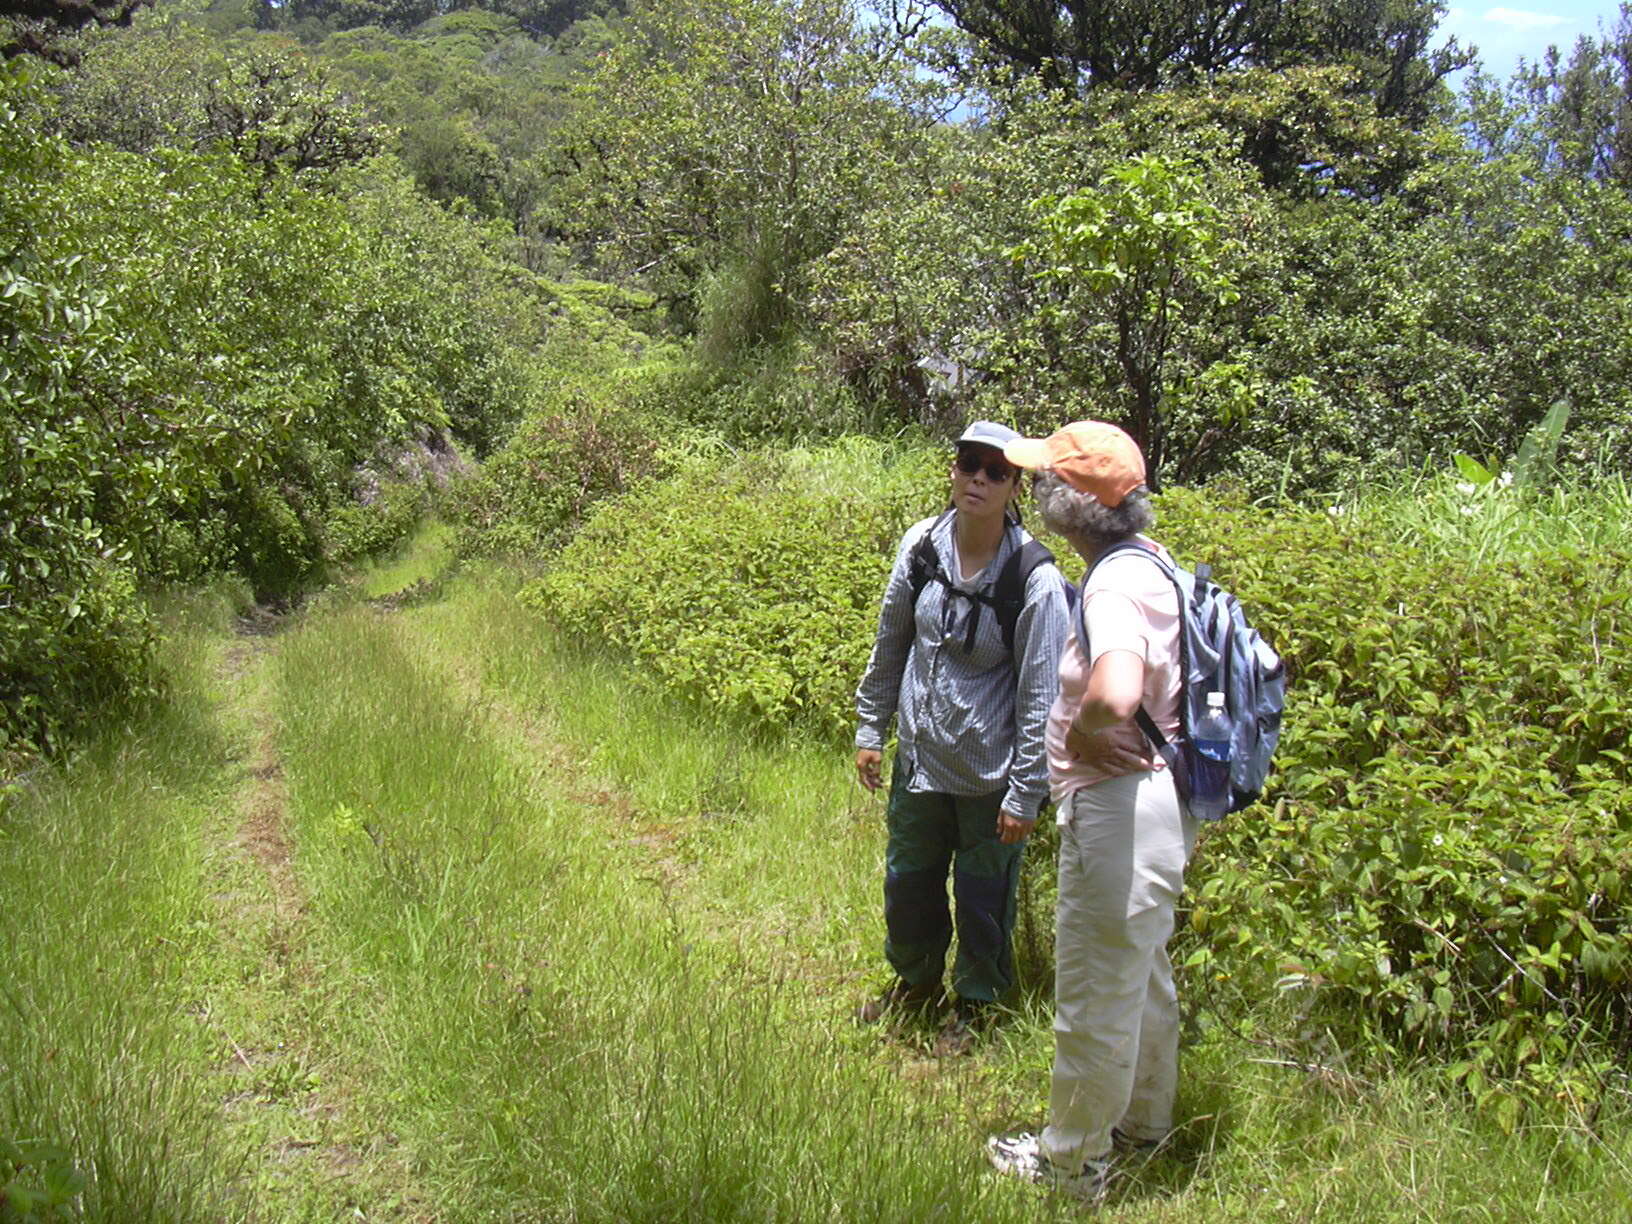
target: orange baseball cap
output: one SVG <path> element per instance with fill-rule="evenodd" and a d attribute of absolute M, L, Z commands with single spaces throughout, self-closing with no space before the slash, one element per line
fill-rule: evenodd
<path fill-rule="evenodd" d="M 1011 463 L 1026 469 L 1051 469 L 1075 489 L 1088 494 L 1107 507 L 1117 507 L 1129 493 L 1146 482 L 1146 464 L 1137 443 L 1124 430 L 1107 422 L 1079 421 L 1066 425 L 1045 439 L 1020 438 L 1005 445 L 1002 452 Z"/>

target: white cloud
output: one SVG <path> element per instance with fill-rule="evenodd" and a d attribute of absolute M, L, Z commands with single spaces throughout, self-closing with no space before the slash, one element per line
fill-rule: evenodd
<path fill-rule="evenodd" d="M 1530 30 L 1543 29 L 1568 23 L 1570 19 L 1556 14 L 1545 14 L 1499 7 L 1485 11 L 1482 15 L 1484 20 L 1521 30 Z"/>

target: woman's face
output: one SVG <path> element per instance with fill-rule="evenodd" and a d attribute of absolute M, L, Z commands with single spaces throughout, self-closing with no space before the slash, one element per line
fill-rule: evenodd
<path fill-rule="evenodd" d="M 1018 489 L 1019 471 L 995 448 L 977 444 L 966 444 L 960 448 L 951 470 L 952 500 L 955 510 L 978 519 L 1001 517 Z"/>

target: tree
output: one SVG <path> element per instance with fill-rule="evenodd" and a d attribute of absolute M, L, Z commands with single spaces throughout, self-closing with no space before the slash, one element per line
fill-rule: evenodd
<path fill-rule="evenodd" d="M 1443 7 L 1439 0 L 990 0 L 933 0 L 952 20 L 1003 61 L 1038 76 L 1050 89 L 1076 94 L 1103 88 L 1143 91 L 1193 83 L 1245 68 L 1278 70 L 1298 65 L 1344 65 L 1356 70 L 1356 90 L 1372 98 L 1380 114 L 1422 123 L 1445 95 L 1440 83 L 1447 75 L 1472 62 L 1472 52 L 1461 49 L 1453 38 L 1436 49 L 1431 44 Z"/>
<path fill-rule="evenodd" d="M 526 402 L 532 383 L 525 359 L 541 335 L 544 308 L 531 277 L 499 258 L 505 238 L 426 201 L 388 160 L 328 171 L 319 191 L 293 173 L 268 174 L 254 159 L 160 144 L 140 154 L 97 143 L 76 149 L 50 130 L 47 91 L 14 64 L 0 67 L 0 759 L 15 748 L 46 749 L 94 719 L 103 699 L 145 688 L 152 633 L 136 585 L 233 568 L 246 575 L 259 598 L 289 598 L 322 569 L 326 515 L 350 495 L 354 469 L 385 443 L 443 425 L 477 448 L 491 445 Z"/>
<path fill-rule="evenodd" d="M 278 49 L 229 57 L 220 76 L 208 83 L 203 103 L 204 139 L 222 143 L 247 164 L 256 167 L 267 178 L 281 172 L 327 171 L 364 161 L 380 151 L 384 134 L 367 120 L 360 106 L 316 71 Z"/>
<path fill-rule="evenodd" d="M 697 0 L 685 5 L 652 1 L 632 11 L 625 40 L 607 52 L 579 95 L 579 106 L 555 144 L 555 223 L 562 234 L 609 269 L 655 286 L 685 312 L 696 312 L 713 276 L 718 306 L 731 312 L 732 347 L 748 347 L 781 334 L 802 311 L 807 265 L 831 247 L 848 223 L 879 198 L 878 182 L 909 160 L 929 117 L 904 111 L 889 100 L 910 90 L 910 71 L 878 32 L 865 29 L 848 0 Z"/>
<path fill-rule="evenodd" d="M 1115 357 L 1131 400 L 1127 428 L 1146 455 L 1155 488 L 1168 450 L 1167 388 L 1170 350 L 1183 313 L 1231 303 L 1239 296 L 1228 271 L 1224 213 L 1207 198 L 1201 168 L 1148 154 L 1113 168 L 1096 185 L 1059 198 L 1044 196 L 1034 202 L 1039 237 L 1015 248 L 1014 259 L 1030 266 L 1034 275 L 1060 292 L 1048 309 L 1050 315 L 1103 314 L 1115 325 Z"/>
<path fill-rule="evenodd" d="M 1372 199 L 1397 189 L 1430 152 L 1441 129 L 1437 124 L 1418 131 L 1398 118 L 1379 115 L 1371 99 L 1354 94 L 1355 68 L 1334 66 L 1298 66 L 1277 71 L 1246 69 L 1223 74 L 1203 84 L 1135 94 L 1105 90 L 1085 98 L 1079 120 L 1103 131 L 1098 143 L 1131 151 L 1178 146 L 1186 133 L 1192 144 L 1228 147 L 1233 157 L 1255 167 L 1265 187 L 1293 197 L 1313 197 L 1341 191 Z"/>
<path fill-rule="evenodd" d="M 142 442 L 169 423 L 161 406 L 134 402 L 120 394 L 136 366 L 80 254 L 57 247 L 51 239 L 62 224 L 50 187 L 74 171 L 66 148 L 24 117 L 41 105 L 38 89 L 11 65 L 0 67 L 0 474 L 0 764 L 14 752 L 47 749 L 86 720 L 92 702 L 145 686 L 152 627 L 136 596 L 127 537 L 115 524 L 165 488 L 164 475 Z"/>
<path fill-rule="evenodd" d="M 558 38 L 577 22 L 623 12 L 625 0 L 479 0 L 475 4 L 446 0 L 256 0 L 260 8 L 260 23 L 263 28 L 274 29 L 315 25 L 330 32 L 373 26 L 405 34 L 426 21 L 464 11 L 487 11 L 516 19 L 532 37 L 544 39 Z"/>
<path fill-rule="evenodd" d="M 27 54 L 44 58 L 63 66 L 70 66 L 78 61 L 79 49 L 62 41 L 62 35 L 92 26 L 129 27 L 138 11 L 150 5 L 154 0 L 0 0 L 0 58 L 8 59 Z"/>
<path fill-rule="evenodd" d="M 1522 63 L 1512 78 L 1508 103 L 1518 111 L 1509 121 L 1523 131 L 1523 140 L 1543 164 L 1576 176 L 1613 183 L 1623 188 L 1632 187 L 1632 6 L 1622 4 L 1615 27 L 1596 38 L 1580 37 L 1565 62 L 1557 47 L 1550 47 L 1538 63 Z"/>
<path fill-rule="evenodd" d="M 1298 101 L 1320 93 L 1318 84 L 1258 73 L 1266 92 L 1255 94 L 1238 74 L 1239 93 L 1226 103 L 1221 88 L 1070 99 L 1031 84 L 1031 99 L 1012 102 L 1003 123 L 936 133 L 941 156 L 924 183 L 904 182 L 887 206 L 870 211 L 820 265 L 817 296 L 824 337 L 846 369 L 856 369 L 920 418 L 993 412 L 1033 430 L 1089 413 L 1145 422 L 1132 428 L 1157 449 L 1165 476 L 1201 478 L 1252 402 L 1257 377 L 1234 357 L 1246 321 L 1274 303 L 1279 197 L 1266 193 L 1238 152 L 1240 137 L 1212 121 L 1220 107 L 1238 108 L 1244 127 L 1282 113 L 1293 132 Z M 1139 319 L 1124 284 L 1116 295 L 1090 289 L 1081 268 L 1084 252 L 1057 252 L 1033 201 L 1078 199 L 1084 207 L 1111 206 L 1138 219 L 1138 187 L 1117 177 L 1131 167 L 1147 181 L 1146 221 L 1160 188 L 1174 208 L 1217 236 L 1215 270 L 1225 270 L 1243 302 L 1201 291 L 1203 277 L 1175 276 L 1169 310 Z M 926 402 L 917 360 L 940 353 L 976 376 L 942 392 L 954 402 Z M 1173 246 L 1182 272 L 1201 272 L 1206 243 L 1193 251 Z M 1183 199 L 1159 181 L 1180 169 L 1195 197 Z M 1147 232 L 1147 256 L 1159 257 L 1154 235 Z"/>
<path fill-rule="evenodd" d="M 386 133 L 369 119 L 359 101 L 321 69 L 277 39 L 262 35 L 222 50 L 217 39 L 184 27 L 160 27 L 106 40 L 86 54 L 79 69 L 63 78 L 58 87 L 62 103 L 55 119 L 60 130 L 77 144 L 107 143 L 128 151 L 145 153 L 163 147 L 209 150 L 225 148 L 268 179 L 280 173 L 322 174 L 366 160 L 380 150 Z"/>
<path fill-rule="evenodd" d="M 464 200 L 483 216 L 505 215 L 519 235 L 530 235 L 540 194 L 537 158 L 566 109 L 568 82 L 581 67 L 579 57 L 525 35 L 516 18 L 480 10 L 464 10 L 426 22 L 404 38 L 376 29 L 355 29 L 332 35 L 316 48 L 316 55 L 353 91 L 372 117 L 395 133 L 390 145 L 429 195 L 443 201 Z"/>

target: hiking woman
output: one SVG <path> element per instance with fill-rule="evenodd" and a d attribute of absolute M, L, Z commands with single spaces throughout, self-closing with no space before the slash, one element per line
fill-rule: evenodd
<path fill-rule="evenodd" d="M 875 1022 L 896 1006 L 928 1004 L 938 998 L 953 931 L 945 884 L 951 869 L 958 946 L 951 977 L 955 1006 L 935 1045 L 940 1055 L 971 1049 L 983 1011 L 1013 984 L 1011 943 L 1022 851 L 1048 789 L 1042 730 L 1054 693 L 1068 618 L 1066 588 L 1052 558 L 1021 526 L 1012 505 L 1019 488 L 1019 471 L 1003 457 L 1002 447 L 1019 436 L 1001 424 L 972 423 L 959 439 L 950 475 L 951 508 L 912 526 L 902 538 L 884 594 L 874 647 L 857 691 L 856 770 L 864 788 L 880 790 L 883 747 L 892 717 L 899 735 L 886 810 L 888 832 L 884 883 L 885 955 L 897 978 L 885 992 L 857 1009 L 859 1022 Z"/>
<path fill-rule="evenodd" d="M 1062 535 L 1090 566 L 1113 545 L 1136 542 L 1091 570 L 1082 590 L 1081 613 L 1089 641 L 1080 640 L 1074 615 L 1046 733 L 1051 788 L 1060 827 L 1056 947 L 1056 1039 L 1048 1124 L 1042 1133 L 991 1138 L 987 1156 L 998 1169 L 1093 1200 L 1104 1193 L 1114 1148 L 1155 1144 L 1171 1129 L 1180 1015 L 1166 947 L 1197 826 L 1178 799 L 1170 772 L 1146 749 L 1144 762 L 1115 764 L 1102 747 L 1106 737 L 1140 737 L 1133 719 L 1141 705 L 1169 740 L 1180 734 L 1180 609 L 1172 582 L 1139 551 L 1162 553 L 1161 546 L 1141 534 L 1153 524 L 1141 451 L 1127 433 L 1104 422 L 1074 422 L 1046 439 L 1017 441 L 1004 448 L 1007 459 L 1037 471 L 1033 491 L 1045 525 Z"/>

